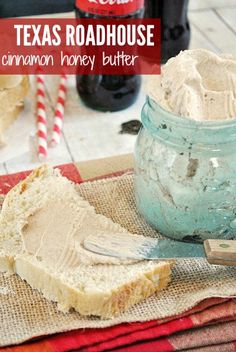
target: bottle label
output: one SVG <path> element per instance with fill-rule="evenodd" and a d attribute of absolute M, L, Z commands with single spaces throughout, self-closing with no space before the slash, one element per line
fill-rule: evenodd
<path fill-rule="evenodd" d="M 76 7 L 82 11 L 96 15 L 105 16 L 122 16 L 129 15 L 129 14 L 137 12 L 139 10 L 144 7 L 144 0 L 76 0 Z"/>

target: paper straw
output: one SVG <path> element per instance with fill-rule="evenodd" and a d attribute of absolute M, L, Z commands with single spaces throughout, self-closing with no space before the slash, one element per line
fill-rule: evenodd
<path fill-rule="evenodd" d="M 66 94 L 66 90 L 67 76 L 65 75 L 61 75 L 58 93 L 57 105 L 56 106 L 54 119 L 54 123 L 52 135 L 51 144 L 54 147 L 60 143 L 61 136 L 63 124 L 64 114 L 65 102 Z"/>
<path fill-rule="evenodd" d="M 38 156 L 40 161 L 42 161 L 46 159 L 47 155 L 47 123 L 46 119 L 45 98 L 45 87 L 44 76 L 42 75 L 37 75 L 37 116 L 38 138 Z"/>

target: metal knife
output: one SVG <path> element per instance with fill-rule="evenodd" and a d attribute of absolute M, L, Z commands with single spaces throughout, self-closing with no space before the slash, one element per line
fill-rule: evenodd
<path fill-rule="evenodd" d="M 209 263 L 216 265 L 236 266 L 236 240 L 218 240 L 212 239 L 206 240 L 203 244 L 182 242 L 173 240 L 152 238 L 139 235 L 128 235 L 120 233 L 122 234 L 111 234 L 91 235 L 86 238 L 83 243 L 85 249 L 98 254 L 108 256 L 117 257 L 125 259 L 146 260 L 173 260 L 187 258 L 206 258 Z"/>

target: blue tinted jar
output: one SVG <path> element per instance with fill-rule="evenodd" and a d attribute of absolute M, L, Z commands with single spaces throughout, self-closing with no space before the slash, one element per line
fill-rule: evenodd
<path fill-rule="evenodd" d="M 236 239 L 236 119 L 220 121 L 197 121 L 177 116 L 161 108 L 155 101 L 148 97 L 142 112 L 142 119 L 143 127 L 140 132 L 136 143 L 135 154 L 135 194 L 137 206 L 140 212 L 151 225 L 165 236 L 179 240 L 194 241 L 202 241 L 209 238 Z"/>

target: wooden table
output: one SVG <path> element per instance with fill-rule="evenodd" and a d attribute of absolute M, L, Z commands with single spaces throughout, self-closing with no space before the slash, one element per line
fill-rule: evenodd
<path fill-rule="evenodd" d="M 75 77 L 69 76 L 68 96 L 65 114 L 65 119 L 62 143 L 55 149 L 50 149 L 49 154 L 48 162 L 53 165 L 100 158 L 121 154 L 129 153 L 133 151 L 136 136 L 119 134 L 121 123 L 134 119 L 140 119 L 141 108 L 145 100 L 147 87 L 143 84 L 142 91 L 136 104 L 124 111 L 113 113 L 100 113 L 89 109 L 84 106 L 78 97 L 75 86 Z M 236 55 L 236 0 L 190 0 L 190 11 L 189 15 L 191 23 L 192 33 L 191 48 L 206 48 L 218 52 L 227 52 Z M 34 158 L 32 161 L 32 153 L 25 151 L 23 154 L 16 157 L 9 156 L 10 160 L 6 157 L 6 152 L 4 158 L 4 162 L 0 162 L 0 174 L 5 174 L 33 168 L 40 164 Z M 35 114 L 34 80 L 32 78 L 32 88 L 31 97 L 26 100 L 26 109 L 22 114 L 21 119 L 28 128 L 26 138 L 29 137 L 30 132 L 35 133 L 35 126 L 34 128 Z M 46 78 L 47 92 L 48 119 L 52 122 L 53 118 L 53 111 L 55 104 L 59 76 L 49 76 Z M 0 151 L 0 161 L 3 161 L 3 151 Z M 22 141 L 15 141 L 16 148 Z M 13 144 L 14 134 L 9 142 Z M 73 13 L 62 16 L 73 16 Z M 63 15 L 59 14 L 54 17 L 60 17 Z M 144 83 L 146 79 L 144 76 Z"/>

